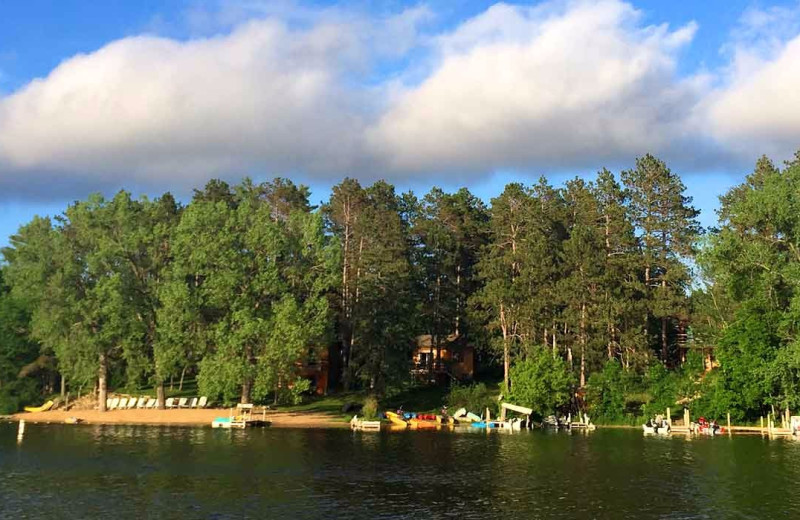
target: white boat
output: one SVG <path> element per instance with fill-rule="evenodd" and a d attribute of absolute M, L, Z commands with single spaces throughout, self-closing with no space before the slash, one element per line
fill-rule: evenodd
<path fill-rule="evenodd" d="M 651 434 L 664 435 L 669 434 L 671 430 L 668 424 L 661 427 L 649 426 L 645 424 L 641 426 L 643 427 L 644 434 Z"/>

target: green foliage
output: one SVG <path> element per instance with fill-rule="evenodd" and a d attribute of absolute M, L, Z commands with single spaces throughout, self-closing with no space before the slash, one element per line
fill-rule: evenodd
<path fill-rule="evenodd" d="M 465 385 L 455 384 L 451 387 L 446 399 L 447 406 L 453 411 L 463 407 L 472 412 L 480 414 L 488 407 L 492 412 L 497 412 L 498 402 L 484 383 L 466 384 Z"/>
<path fill-rule="evenodd" d="M 291 384 L 280 387 L 277 391 L 277 404 L 294 406 L 301 405 L 310 393 L 311 385 L 311 381 L 304 378 L 296 378 Z"/>
<path fill-rule="evenodd" d="M 625 371 L 618 360 L 612 359 L 605 364 L 602 371 L 595 372 L 589 377 L 586 399 L 587 406 L 590 416 L 597 422 L 615 423 L 624 421 L 628 418 L 640 414 L 642 410 L 634 404 L 634 408 L 630 407 L 632 400 L 630 399 L 639 389 L 633 371 Z"/>
<path fill-rule="evenodd" d="M 360 414 L 363 419 L 368 420 L 374 420 L 378 418 L 378 408 L 379 404 L 377 398 L 373 395 L 369 395 L 364 399 L 362 408 Z"/>
<path fill-rule="evenodd" d="M 570 402 L 573 389 L 576 383 L 574 375 L 569 372 L 567 364 L 559 357 L 554 357 L 548 349 L 539 348 L 533 351 L 527 359 L 515 362 L 510 371 L 511 381 L 511 392 L 508 399 L 515 404 L 530 407 L 542 417 L 555 412 Z"/>

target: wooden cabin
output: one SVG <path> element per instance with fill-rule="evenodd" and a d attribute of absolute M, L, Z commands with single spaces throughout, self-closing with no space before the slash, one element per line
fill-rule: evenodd
<path fill-rule="evenodd" d="M 475 363 L 475 349 L 464 342 L 463 337 L 452 335 L 441 339 L 438 348 L 431 334 L 425 334 L 417 337 L 412 359 L 413 363 L 412 374 L 419 379 L 434 382 L 446 382 L 449 378 L 461 381 L 470 380 L 474 377 Z"/>
<path fill-rule="evenodd" d="M 297 376 L 311 380 L 311 389 L 315 395 L 326 395 L 327 393 L 330 381 L 330 358 L 329 351 L 326 347 L 317 356 L 311 357 L 306 361 L 297 363 Z"/>

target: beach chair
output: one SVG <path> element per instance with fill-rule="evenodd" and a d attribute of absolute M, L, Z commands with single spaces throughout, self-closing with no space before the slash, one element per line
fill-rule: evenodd
<path fill-rule="evenodd" d="M 129 400 L 128 404 L 127 409 L 134 409 L 137 405 L 137 399 L 133 397 L 130 397 Z"/>
<path fill-rule="evenodd" d="M 128 399 L 126 398 L 122 398 L 120 399 L 119 400 L 118 407 L 116 408 L 121 409 L 126 409 L 128 404 Z"/>
<path fill-rule="evenodd" d="M 147 401 L 147 397 L 140 397 L 138 401 L 137 402 L 136 406 L 138 409 L 142 409 L 145 408 Z"/>
<path fill-rule="evenodd" d="M 165 404 L 166 408 L 174 408 L 175 406 L 175 399 L 173 398 L 167 398 Z"/>
<path fill-rule="evenodd" d="M 157 400 L 152 398 L 149 398 L 147 402 L 145 408 L 147 409 L 151 409 L 155 408 L 157 404 Z"/>
<path fill-rule="evenodd" d="M 182 397 L 184 398 L 180 398 L 178 404 L 178 408 L 183 408 L 187 407 L 188 399 L 189 398 Z"/>
<path fill-rule="evenodd" d="M 112 398 L 111 401 L 110 405 L 108 409 L 111 410 L 117 409 L 119 405 L 120 401 L 120 399 L 118 398 Z"/>
<path fill-rule="evenodd" d="M 206 396 L 201 396 L 198 401 L 197 406 L 199 408 L 204 408 L 208 404 L 208 400 Z"/>
<path fill-rule="evenodd" d="M 111 404 L 112 400 L 111 398 L 107 398 L 106 403 L 106 409 L 111 409 Z"/>
<path fill-rule="evenodd" d="M 188 408 L 195 408 L 197 405 L 198 399 L 197 397 L 193 397 L 189 402 Z"/>

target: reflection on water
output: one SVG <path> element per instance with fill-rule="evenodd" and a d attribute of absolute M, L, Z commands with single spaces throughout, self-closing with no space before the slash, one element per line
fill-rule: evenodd
<path fill-rule="evenodd" d="M 588 435 L 555 434 L 535 431 L 513 435 L 424 431 L 368 433 L 337 430 L 299 430 L 281 429 L 215 430 L 204 428 L 92 425 L 71 426 L 27 424 L 23 441 L 17 444 L 17 424 L 0 423 L 0 517 L 38 518 L 415 518 L 455 517 L 648 519 L 733 518 L 797 518 L 800 496 L 794 491 L 800 465 L 800 443 L 751 437 L 723 438 L 644 438 L 640 431 L 600 430 Z"/>

